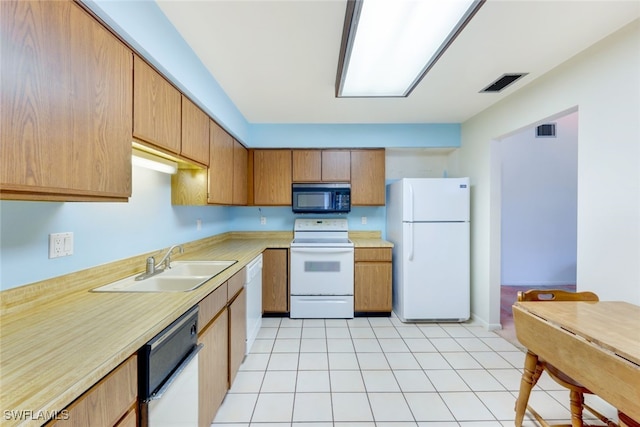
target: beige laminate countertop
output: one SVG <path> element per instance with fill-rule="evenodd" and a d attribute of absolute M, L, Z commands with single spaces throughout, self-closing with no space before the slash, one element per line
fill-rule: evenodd
<path fill-rule="evenodd" d="M 41 425 L 45 420 L 37 418 L 38 414 L 60 411 L 120 364 L 182 314 L 239 271 L 256 256 L 268 248 L 289 248 L 293 235 L 289 232 L 245 233 L 231 233 L 184 245 L 186 253 L 174 259 L 187 260 L 235 260 L 239 261 L 194 291 L 174 293 L 93 293 L 91 289 L 140 272 L 147 256 L 159 256 L 163 251 L 146 254 L 0 293 L 1 300 L 0 337 L 0 425 Z M 356 233 L 352 238 L 356 247 L 392 247 L 376 234 Z M 29 411 L 30 415 L 21 420 L 9 418 L 6 411 Z"/>

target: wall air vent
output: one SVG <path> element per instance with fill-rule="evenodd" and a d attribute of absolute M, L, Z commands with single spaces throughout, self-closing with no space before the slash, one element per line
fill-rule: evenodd
<path fill-rule="evenodd" d="M 501 91 L 505 88 L 513 83 L 522 77 L 529 73 L 507 73 L 509 74 L 504 74 L 488 86 L 480 91 L 482 93 L 497 93 Z"/>
<path fill-rule="evenodd" d="M 555 138 L 556 136 L 556 124 L 554 123 L 551 123 L 547 124 L 543 124 L 536 127 L 536 138 Z"/>

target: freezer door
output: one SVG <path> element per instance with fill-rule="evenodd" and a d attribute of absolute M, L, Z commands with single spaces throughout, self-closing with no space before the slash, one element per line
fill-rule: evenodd
<path fill-rule="evenodd" d="M 402 258 L 403 278 L 401 286 L 403 306 L 401 311 L 404 320 L 467 320 L 470 316 L 470 267 L 469 222 L 461 223 L 419 223 L 405 224 L 404 229 Z"/>
<path fill-rule="evenodd" d="M 403 187 L 403 221 L 408 222 L 437 221 L 469 221 L 470 209 L 470 187 L 468 178 L 426 178 L 422 179 L 405 179 Z"/>

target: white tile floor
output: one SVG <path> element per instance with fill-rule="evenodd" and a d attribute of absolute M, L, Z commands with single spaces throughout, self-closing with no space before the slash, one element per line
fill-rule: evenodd
<path fill-rule="evenodd" d="M 513 425 L 515 401 L 519 387 L 524 354 L 510 343 L 494 333 L 474 324 L 404 324 L 396 318 L 371 318 L 297 320 L 286 318 L 263 318 L 263 326 L 253 347 L 241 366 L 236 378 L 216 416 L 213 427 L 423 427 L 433 426 L 496 427 Z M 546 418 L 559 422 L 569 422 L 568 393 L 544 374 L 532 394 L 531 403 Z M 591 404 L 615 420 L 615 411 L 600 399 L 587 399 Z M 527 417 L 524 426 L 536 426 Z"/>

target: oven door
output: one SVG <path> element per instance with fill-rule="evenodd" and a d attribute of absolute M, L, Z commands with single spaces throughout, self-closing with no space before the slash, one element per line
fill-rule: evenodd
<path fill-rule="evenodd" d="M 354 285 L 354 247 L 291 247 L 291 295 L 353 295 Z"/>

